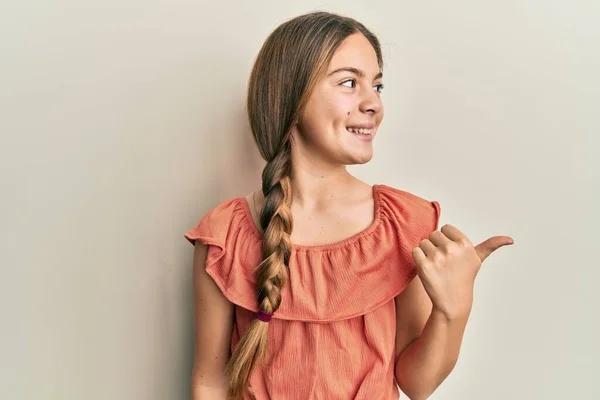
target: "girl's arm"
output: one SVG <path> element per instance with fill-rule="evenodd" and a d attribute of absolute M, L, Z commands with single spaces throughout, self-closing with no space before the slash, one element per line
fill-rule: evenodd
<path fill-rule="evenodd" d="M 462 232 L 452 225 L 446 224 L 442 228 L 431 233 L 428 238 L 421 241 L 412 251 L 419 279 L 414 278 L 410 285 L 410 290 L 400 293 L 397 297 L 397 332 L 407 329 L 410 334 L 401 334 L 401 342 L 396 346 L 399 350 L 395 365 L 395 377 L 402 390 L 412 399 L 425 399 L 437 388 L 453 369 L 458 358 L 466 325 L 472 308 L 474 280 L 483 263 L 496 249 L 515 243 L 510 236 L 494 236 L 475 246 Z M 426 322 L 417 339 L 416 335 L 426 317 Z"/>
<path fill-rule="evenodd" d="M 396 330 L 395 375 L 399 388 L 412 400 L 418 400 L 427 399 L 451 372 L 457 361 L 465 327 L 468 319 L 468 315 L 449 318 L 433 308 L 432 303 L 424 288 L 419 276 L 416 276 L 405 290 L 396 297 L 397 328 Z"/>
<path fill-rule="evenodd" d="M 192 400 L 221 399 L 225 400 L 227 391 L 227 380 L 225 374 L 225 367 L 230 355 L 230 345 L 233 326 L 233 318 L 234 306 L 222 293 L 214 281 L 205 270 L 205 265 L 207 254 L 207 246 L 197 241 L 195 245 L 193 267 L 194 319 L 194 360 L 191 381 Z"/>

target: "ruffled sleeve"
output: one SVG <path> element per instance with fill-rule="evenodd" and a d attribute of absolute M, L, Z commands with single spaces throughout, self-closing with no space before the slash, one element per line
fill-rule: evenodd
<path fill-rule="evenodd" d="M 223 255 L 224 249 L 224 244 L 231 229 L 230 219 L 234 213 L 232 201 L 228 201 L 207 212 L 200 220 L 198 224 L 192 229 L 185 233 L 185 237 L 193 246 L 197 240 L 208 246 L 208 252 L 206 264 L 211 265 L 219 261 Z"/>
<path fill-rule="evenodd" d="M 253 276 L 253 270 L 260 260 L 261 248 L 260 242 L 251 234 L 251 230 L 248 224 L 252 222 L 245 217 L 243 198 L 236 198 L 224 202 L 206 213 L 195 227 L 186 232 L 184 236 L 193 245 L 197 240 L 208 246 L 205 269 L 229 301 L 250 310 L 258 311 L 255 290 L 255 280 Z"/>
<path fill-rule="evenodd" d="M 430 201 L 409 192 L 383 185 L 381 189 L 382 212 L 394 227 L 398 234 L 397 239 L 401 259 L 405 267 L 409 269 L 411 278 L 416 275 L 416 265 L 412 256 L 412 249 L 418 246 L 421 240 L 427 239 L 432 232 L 438 229 L 441 208 L 437 201 Z"/>

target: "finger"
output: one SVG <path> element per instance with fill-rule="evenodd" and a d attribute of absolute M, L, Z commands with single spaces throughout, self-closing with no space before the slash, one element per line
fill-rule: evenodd
<path fill-rule="evenodd" d="M 429 236 L 429 240 L 437 247 L 442 247 L 450 243 L 452 241 L 445 234 L 438 230 L 432 232 Z"/>
<path fill-rule="evenodd" d="M 427 258 L 423 251 L 420 247 L 416 247 L 412 250 L 412 254 L 416 264 L 420 266 L 421 265 L 425 262 Z"/>
<path fill-rule="evenodd" d="M 490 238 L 474 247 L 482 263 L 492 252 L 505 245 L 510 245 L 514 243 L 513 239 L 507 236 L 496 236 Z"/>
<path fill-rule="evenodd" d="M 426 239 L 423 239 L 419 244 L 419 248 L 421 248 L 425 255 L 429 258 L 433 258 L 433 256 L 437 250 L 437 248 L 430 240 Z"/>
<path fill-rule="evenodd" d="M 457 242 L 465 241 L 467 243 L 472 245 L 472 244 L 466 235 L 457 228 L 454 226 L 449 224 L 445 224 L 441 229 L 441 232 L 447 237 L 451 240 Z"/>

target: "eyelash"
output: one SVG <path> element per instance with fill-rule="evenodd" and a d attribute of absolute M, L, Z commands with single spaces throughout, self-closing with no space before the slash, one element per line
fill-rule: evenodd
<path fill-rule="evenodd" d="M 380 93 L 382 92 L 384 88 L 384 84 L 382 83 L 374 86 L 379 86 L 378 92 Z M 356 82 L 356 80 L 354 79 L 349 79 L 347 80 L 346 80 L 341 83 L 342 85 L 347 82 L 351 81 Z"/>

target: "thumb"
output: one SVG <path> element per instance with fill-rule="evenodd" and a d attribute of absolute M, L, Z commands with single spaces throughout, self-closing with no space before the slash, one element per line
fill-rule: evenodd
<path fill-rule="evenodd" d="M 511 245 L 514 243 L 513 239 L 507 236 L 494 236 L 475 246 L 475 249 L 482 263 L 492 252 L 505 245 Z"/>

